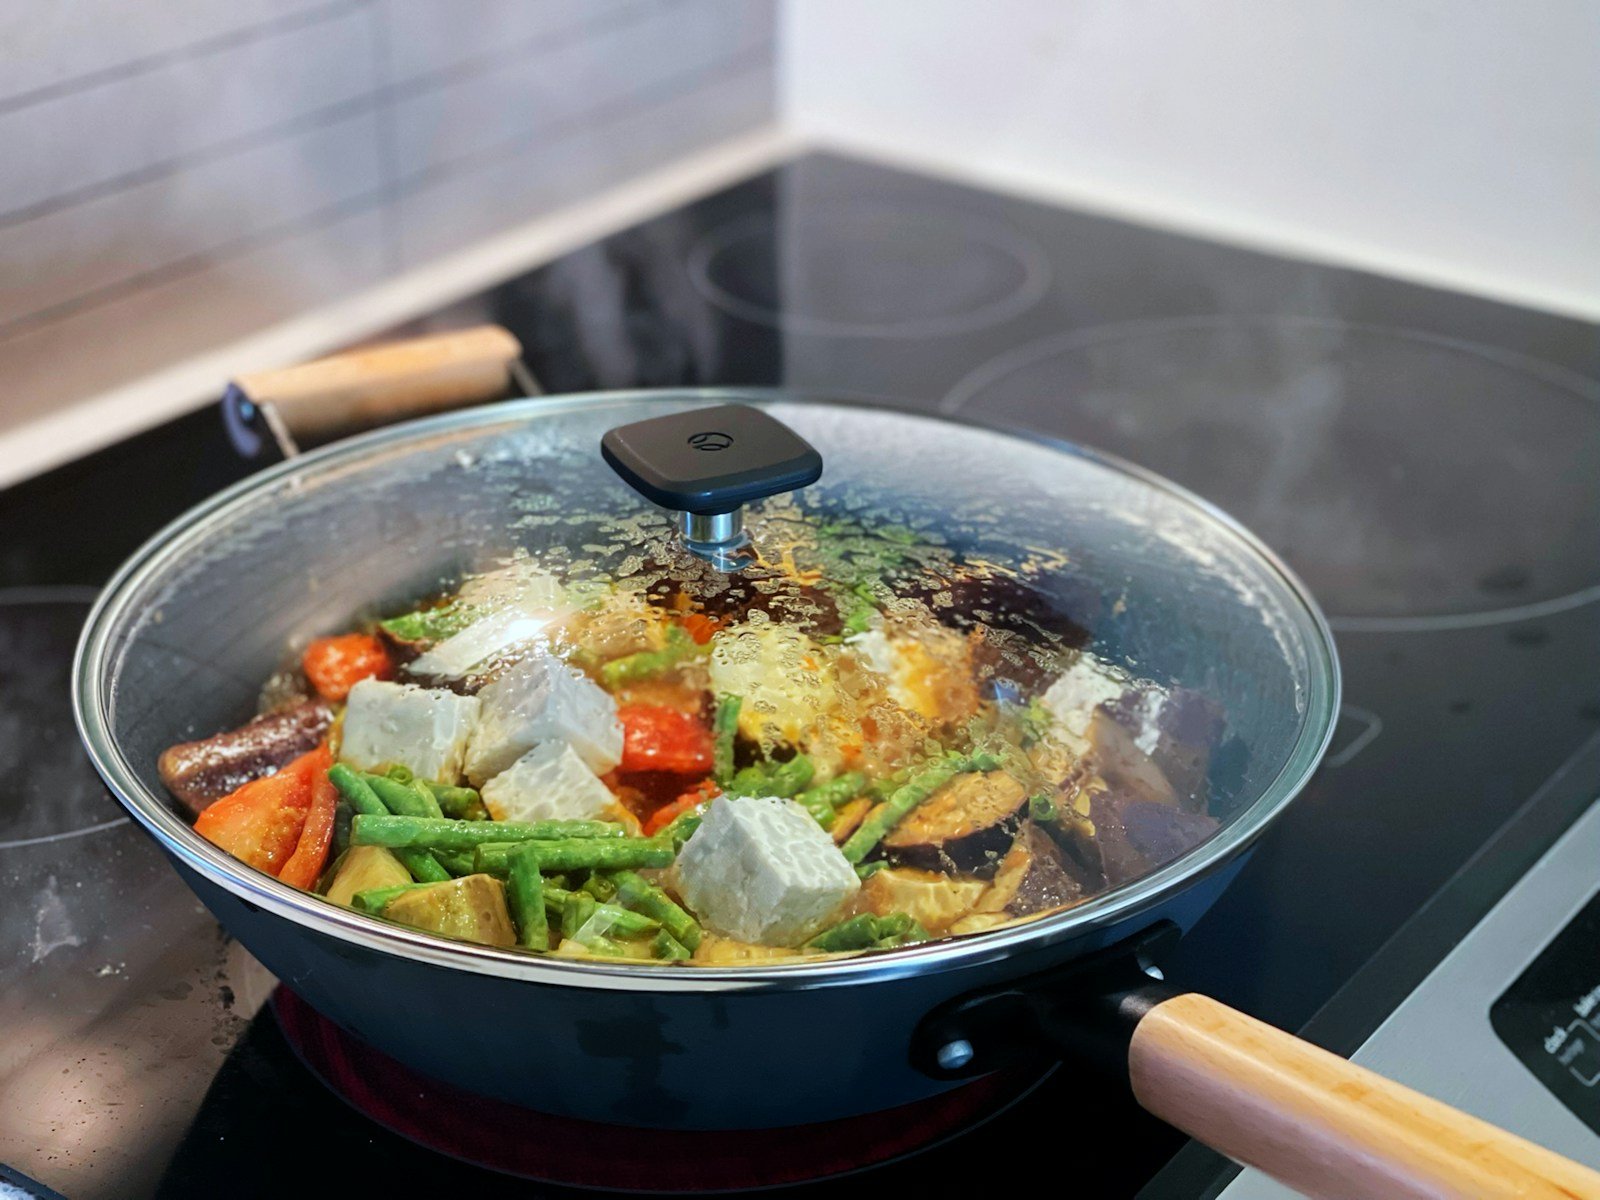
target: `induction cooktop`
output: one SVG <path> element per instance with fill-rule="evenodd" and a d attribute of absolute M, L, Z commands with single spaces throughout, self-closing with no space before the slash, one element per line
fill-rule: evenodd
<path fill-rule="evenodd" d="M 1170 976 L 1600 1165 L 1600 916 L 1597 909 L 1600 772 L 1600 344 L 1594 325 L 1355 272 L 1213 244 L 826 155 L 809 155 L 412 322 L 399 334 L 493 320 L 513 330 L 542 391 L 689 384 L 770 384 L 909 405 L 1085 442 L 1170 475 L 1249 524 L 1313 586 L 1337 631 L 1347 704 L 1325 765 L 1165 967 Z M 95 589 L 136 545 L 175 514 L 249 471 L 208 408 L 0 494 L 0 1013 L 0 1192 L 91 1199 L 279 1193 L 301 1187 L 312 1155 L 327 1187 L 468 1189 L 482 1197 L 577 1194 L 473 1163 L 333 1088 L 308 1045 L 348 1062 L 287 1018 L 270 977 L 224 935 L 99 785 L 78 750 L 65 692 L 73 642 Z M 1272 1189 L 1139 1113 L 1116 1085 L 1070 1064 L 936 1124 L 894 1155 L 826 1161 L 871 1186 L 944 1195 L 959 1180 L 985 1181 L 1028 1146 L 1085 1196 L 1272 1195 Z M 717 1165 L 785 1153 L 722 1136 L 685 1138 L 681 1153 Z M 834 1195 L 847 1186 L 836 1176 L 795 1190 Z M 423 1079 L 412 1115 L 443 1102 Z"/>

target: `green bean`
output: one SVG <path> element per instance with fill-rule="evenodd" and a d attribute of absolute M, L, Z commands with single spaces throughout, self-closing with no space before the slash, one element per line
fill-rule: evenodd
<path fill-rule="evenodd" d="M 569 893 L 570 897 L 561 907 L 561 931 L 564 938 L 575 938 L 588 922 L 598 906 L 594 898 L 586 893 L 580 892 Z M 523 851 L 513 856 L 513 860 L 528 857 L 527 850 Z"/>
<path fill-rule="evenodd" d="M 631 869 L 669 866 L 677 852 L 673 842 L 661 837 L 647 838 L 574 838 L 523 843 L 484 843 L 476 850 L 475 863 L 477 871 L 504 876 L 508 868 L 509 854 L 514 846 L 526 844 L 532 846 L 544 871 L 601 870 Z"/>
<path fill-rule="evenodd" d="M 454 602 L 393 617 L 379 622 L 380 627 L 402 642 L 440 641 L 463 629 L 470 624 L 477 614 L 474 608 Z"/>
<path fill-rule="evenodd" d="M 713 779 L 723 788 L 727 788 L 734 777 L 734 751 L 742 700 L 738 695 L 723 694 L 718 697 L 713 723 L 714 751 Z"/>
<path fill-rule="evenodd" d="M 409 816 L 376 816 L 360 815 L 353 821 L 352 844 L 468 851 L 486 843 L 504 843 L 554 839 L 607 841 L 622 839 L 623 831 L 620 825 L 591 821 L 479 822 Z"/>
<path fill-rule="evenodd" d="M 424 784 L 433 795 L 444 816 L 456 819 L 471 820 L 489 820 L 489 814 L 478 791 L 472 788 L 441 784 L 425 779 Z"/>
<path fill-rule="evenodd" d="M 683 961 L 692 958 L 691 951 L 664 929 L 651 942 L 651 953 L 654 958 L 665 961 Z"/>
<path fill-rule="evenodd" d="M 368 773 L 364 778 L 391 814 L 400 817 L 424 818 L 437 819 L 442 818 L 442 812 L 437 801 L 426 787 L 414 780 L 404 783 L 386 776 Z"/>
<path fill-rule="evenodd" d="M 656 838 L 671 842 L 675 849 L 681 849 L 683 845 L 698 829 L 703 819 L 703 807 L 699 806 L 681 814 L 657 833 Z"/>
<path fill-rule="evenodd" d="M 528 949 L 545 950 L 549 948 L 549 933 L 543 893 L 543 881 L 537 860 L 524 848 L 511 856 L 507 888 L 507 897 L 512 917 L 518 932 L 518 944 Z"/>
<path fill-rule="evenodd" d="M 701 929 L 693 916 L 675 902 L 661 889 L 629 869 L 615 872 L 613 877 L 617 886 L 616 902 L 654 919 L 674 939 L 690 950 L 697 948 L 701 940 Z"/>
<path fill-rule="evenodd" d="M 353 906 L 361 911 L 376 915 L 380 915 L 388 903 L 400 894 L 423 887 L 430 886 L 433 881 L 428 881 L 374 889 L 368 889 L 355 893 L 352 899 Z"/>
<path fill-rule="evenodd" d="M 877 917 L 870 913 L 862 913 L 838 923 L 814 937 L 806 943 L 807 947 L 828 952 L 839 952 L 865 949 L 873 945 L 877 938 Z"/>
<path fill-rule="evenodd" d="M 327 771 L 328 778 L 348 803 L 358 819 L 363 816 L 388 818 L 389 810 L 366 778 L 343 764 L 336 764 Z M 411 849 L 396 849 L 397 858 L 417 882 L 441 882 L 451 878 L 451 874 L 427 851 Z M 354 818 L 351 823 L 350 840 L 354 845 Z"/>
<path fill-rule="evenodd" d="M 702 648 L 681 625 L 668 625 L 665 644 L 661 649 L 636 652 L 609 662 L 600 669 L 601 682 L 608 688 L 614 689 L 624 684 L 636 682 L 663 674 L 684 660 L 702 651 Z"/>
<path fill-rule="evenodd" d="M 918 772 L 871 810 L 841 848 L 843 854 L 851 863 L 860 863 L 887 833 L 915 808 L 958 774 L 966 772 L 992 770 L 1000 763 L 994 754 L 980 752 L 969 756 L 951 754 L 938 759 Z"/>
<path fill-rule="evenodd" d="M 433 858 L 453 877 L 460 877 L 475 873 L 473 853 L 465 851 L 441 851 L 428 852 L 408 851 L 412 853 L 431 853 Z"/>
<path fill-rule="evenodd" d="M 333 832 L 330 846 L 329 857 L 335 859 L 342 856 L 348 848 L 352 823 L 355 811 L 352 805 L 341 796 L 336 805 Z"/>
<path fill-rule="evenodd" d="M 414 772 L 403 764 L 393 763 L 387 767 L 383 773 L 386 777 L 399 783 L 409 785 L 415 778 Z"/>
<path fill-rule="evenodd" d="M 607 875 L 596 872 L 591 874 L 582 885 L 582 890 L 589 892 L 597 901 L 604 902 L 610 901 L 617 895 L 617 886 Z"/>
<path fill-rule="evenodd" d="M 1038 793 L 1029 798 L 1029 813 L 1032 818 L 1043 821 L 1053 821 L 1057 815 L 1055 803 L 1051 796 L 1046 793 Z"/>
<path fill-rule="evenodd" d="M 795 797 L 796 801 L 806 808 L 824 829 L 830 829 L 834 821 L 834 811 L 838 806 L 860 794 L 867 782 L 865 776 L 858 772 L 847 772 L 826 783 L 799 792 Z"/>

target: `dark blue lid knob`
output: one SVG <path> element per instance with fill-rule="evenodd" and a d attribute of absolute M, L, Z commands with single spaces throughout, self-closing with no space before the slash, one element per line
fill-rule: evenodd
<path fill-rule="evenodd" d="M 817 450 L 787 426 L 759 408 L 732 404 L 675 413 L 613 428 L 602 436 L 601 455 L 623 480 L 651 502 L 681 514 L 681 527 L 691 550 L 714 561 L 744 542 L 741 508 L 758 499 L 807 486 L 819 479 L 824 465 Z"/>

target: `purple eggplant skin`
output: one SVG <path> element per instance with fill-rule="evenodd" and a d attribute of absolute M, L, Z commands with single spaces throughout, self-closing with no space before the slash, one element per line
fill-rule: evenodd
<path fill-rule="evenodd" d="M 958 775 L 910 812 L 881 842 L 886 856 L 892 864 L 948 873 L 992 877 L 1015 838 L 1029 801 L 1023 787 L 1003 771 Z"/>
<path fill-rule="evenodd" d="M 159 757 L 158 772 L 167 789 L 193 815 L 198 815 L 208 805 L 249 782 L 275 772 L 290 761 L 315 748 L 326 735 L 333 721 L 333 709 L 322 700 L 305 700 L 258 717 L 236 729 L 170 747 Z"/>
<path fill-rule="evenodd" d="M 1189 812 L 1114 789 L 1094 796 L 1090 802 L 1090 817 L 1095 829 L 1094 841 L 1108 886 L 1112 887 L 1144 875 L 1189 851 L 1214 833 L 1219 823 L 1207 814 Z"/>
<path fill-rule="evenodd" d="M 1013 916 L 1023 916 L 1062 908 L 1076 903 L 1098 890 L 1098 879 L 1066 854 L 1049 834 L 1030 822 L 1024 827 L 1017 841 L 1029 854 L 1027 870 L 1006 906 L 1006 912 Z"/>
<path fill-rule="evenodd" d="M 1147 754 L 1171 786 L 1179 805 L 1191 813 L 1204 813 L 1207 802 L 1207 779 L 1211 756 L 1223 736 L 1226 721 L 1220 705 L 1212 698 L 1187 688 L 1175 687 L 1168 691 L 1150 690 L 1129 690 L 1107 708 L 1111 716 Z"/>

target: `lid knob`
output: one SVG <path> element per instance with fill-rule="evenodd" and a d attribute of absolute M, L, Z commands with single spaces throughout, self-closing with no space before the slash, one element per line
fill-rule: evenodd
<path fill-rule="evenodd" d="M 623 480 L 651 502 L 680 514 L 680 529 L 689 550 L 726 571 L 744 564 L 739 552 L 746 543 L 741 508 L 754 500 L 808 486 L 821 476 L 823 465 L 819 452 L 786 425 L 759 408 L 732 404 L 675 413 L 613 428 L 602 436 L 601 455 Z"/>

